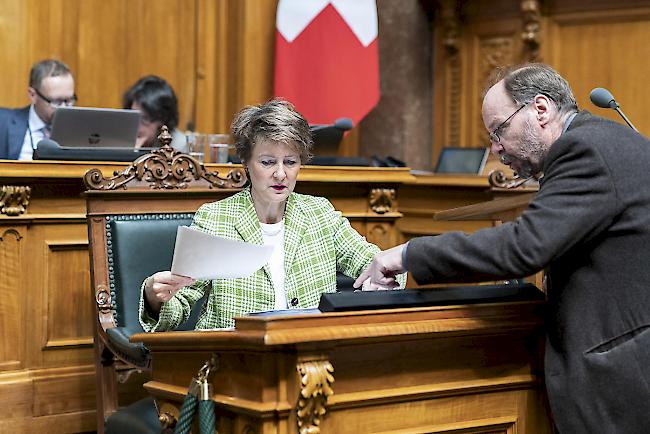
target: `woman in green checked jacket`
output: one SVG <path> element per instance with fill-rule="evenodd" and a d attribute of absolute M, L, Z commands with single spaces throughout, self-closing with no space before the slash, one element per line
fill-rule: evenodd
<path fill-rule="evenodd" d="M 236 115 L 231 128 L 237 152 L 248 174 L 250 186 L 229 198 L 201 206 L 195 214 L 192 226 L 211 234 L 252 243 L 273 245 L 274 249 L 269 263 L 249 277 L 206 281 L 175 275 L 168 271 L 158 272 L 144 281 L 140 305 L 140 321 L 145 331 L 172 330 L 186 320 L 194 304 L 210 289 L 210 294 L 196 325 L 197 329 L 232 327 L 236 316 L 275 309 L 312 308 L 318 305 L 321 293 L 335 291 L 337 270 L 356 279 L 380 249 L 359 235 L 326 198 L 293 193 L 302 162 L 309 161 L 312 142 L 308 122 L 286 101 L 272 100 L 262 105 L 246 107 Z M 402 287 L 406 279 L 404 275 L 399 277 Z"/>

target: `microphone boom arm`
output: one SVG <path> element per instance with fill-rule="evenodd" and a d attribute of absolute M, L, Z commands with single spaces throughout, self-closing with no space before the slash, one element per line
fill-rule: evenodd
<path fill-rule="evenodd" d="M 638 130 L 630 121 L 620 109 L 618 106 L 614 107 L 614 108 L 617 112 L 623 119 L 627 124 L 627 125 L 635 131 L 638 132 Z"/>

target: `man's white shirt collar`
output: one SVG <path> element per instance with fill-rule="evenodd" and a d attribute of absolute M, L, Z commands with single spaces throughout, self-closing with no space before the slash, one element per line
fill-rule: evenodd
<path fill-rule="evenodd" d="M 35 131 L 41 132 L 42 129 L 46 124 L 38 115 L 35 110 L 33 105 L 30 106 L 29 115 L 29 129 L 33 132 L 37 132 Z"/>
<path fill-rule="evenodd" d="M 23 145 L 18 159 L 20 160 L 27 161 L 32 160 L 34 150 L 37 143 L 45 137 L 42 130 L 46 125 L 44 121 L 39 117 L 34 108 L 33 104 L 30 106 L 28 118 L 28 127 L 23 140 Z"/>

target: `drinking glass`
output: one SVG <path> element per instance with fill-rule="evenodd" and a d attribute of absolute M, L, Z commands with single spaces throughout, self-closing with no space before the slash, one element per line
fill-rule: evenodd
<path fill-rule="evenodd" d="M 210 134 L 208 137 L 208 141 L 210 152 L 210 162 L 224 164 L 228 162 L 228 157 L 230 145 L 228 143 L 229 139 L 229 135 L 225 134 Z"/>
<path fill-rule="evenodd" d="M 202 163 L 204 162 L 205 152 L 205 135 L 197 133 L 188 133 L 186 137 L 188 147 L 188 151 L 189 155 L 193 157 L 197 160 Z"/>

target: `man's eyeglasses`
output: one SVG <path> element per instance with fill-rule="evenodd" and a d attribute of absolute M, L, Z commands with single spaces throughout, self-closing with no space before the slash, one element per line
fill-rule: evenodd
<path fill-rule="evenodd" d="M 525 107 L 529 104 L 526 102 L 521 105 L 515 112 L 508 117 L 491 132 L 489 134 L 490 141 L 493 143 L 500 143 L 500 138 L 499 133 L 514 116 Z"/>
<path fill-rule="evenodd" d="M 72 106 L 76 103 L 77 99 L 76 93 L 71 98 L 61 99 L 51 99 L 42 94 L 37 88 L 32 88 L 39 97 L 43 100 L 49 104 L 54 108 L 65 106 Z"/>

